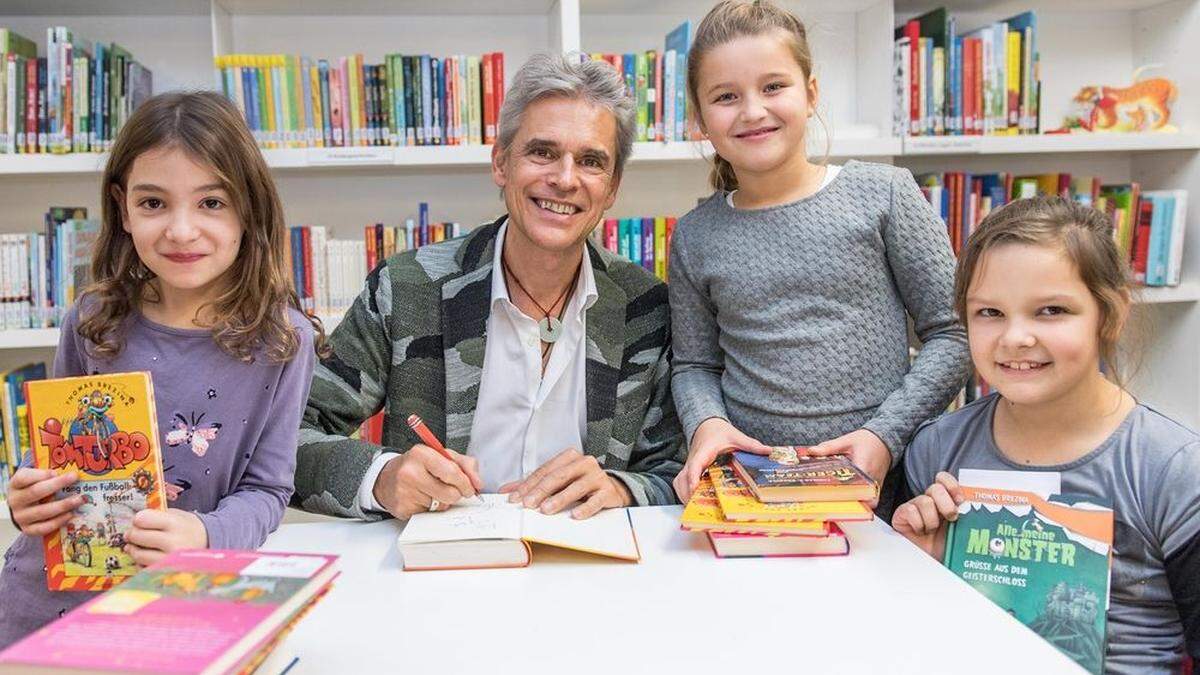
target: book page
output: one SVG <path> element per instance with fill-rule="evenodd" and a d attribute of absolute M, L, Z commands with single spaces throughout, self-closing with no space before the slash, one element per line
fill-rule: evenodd
<path fill-rule="evenodd" d="M 523 538 L 528 541 L 612 557 L 636 561 L 641 559 L 629 517 L 625 508 L 603 510 L 590 518 L 581 520 L 572 518 L 568 509 L 553 515 L 545 515 L 535 510 L 523 509 Z"/>
<path fill-rule="evenodd" d="M 961 485 L 977 487 L 1031 492 L 1044 498 L 1061 492 L 1061 473 L 1056 471 L 1024 471 L 975 469 L 961 468 L 958 479 Z"/>
<path fill-rule="evenodd" d="M 521 538 L 521 505 L 507 503 L 508 495 L 496 494 L 481 494 L 482 505 L 473 505 L 465 500 L 445 511 L 418 513 L 410 518 L 398 540 L 400 544 L 470 540 L 477 539 L 508 539 L 517 540 Z"/>

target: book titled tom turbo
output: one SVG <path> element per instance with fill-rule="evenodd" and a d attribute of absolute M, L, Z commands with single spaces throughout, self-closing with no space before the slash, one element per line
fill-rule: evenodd
<path fill-rule="evenodd" d="M 144 509 L 165 509 L 166 502 L 152 383 L 149 373 L 135 372 L 24 382 L 29 424 L 32 433 L 34 466 L 60 473 L 75 472 L 80 480 L 56 493 L 58 499 L 82 495 L 83 501 L 66 524 L 44 538 L 47 583 L 50 590 L 96 591 L 110 588 L 137 572 L 137 566 L 124 549 L 124 535 L 131 526 L 134 514 Z"/>
<path fill-rule="evenodd" d="M 844 501 L 869 501 L 877 496 L 877 484 L 845 456 L 811 457 L 804 454 L 805 449 L 792 446 L 774 447 L 769 455 L 759 455 L 742 451 L 733 452 L 732 465 L 737 474 L 761 502 Z"/>

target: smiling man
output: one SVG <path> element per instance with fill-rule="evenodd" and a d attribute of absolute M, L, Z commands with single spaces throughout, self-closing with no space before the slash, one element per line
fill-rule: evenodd
<path fill-rule="evenodd" d="M 669 311 L 665 286 L 641 268 L 592 246 L 587 237 L 614 201 L 634 135 L 635 113 L 620 76 L 607 64 L 561 55 L 538 55 L 517 72 L 501 110 L 498 140 L 492 155 L 492 177 L 501 190 L 508 213 L 462 238 L 398 254 L 370 273 L 365 290 L 332 335 L 333 356 L 318 364 L 300 435 L 295 502 L 307 510 L 370 519 L 446 508 L 462 497 L 481 492 L 506 492 L 512 500 L 551 514 L 571 507 L 574 517 L 587 517 L 606 507 L 674 503 L 672 482 L 686 456 L 669 386 Z M 384 448 L 348 437 L 367 416 L 385 409 Z M 425 445 L 405 422 L 415 412 L 450 450 L 448 457 Z"/>

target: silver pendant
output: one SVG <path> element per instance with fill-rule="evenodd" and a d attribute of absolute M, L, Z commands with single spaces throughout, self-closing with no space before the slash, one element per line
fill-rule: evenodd
<path fill-rule="evenodd" d="M 563 332 L 563 326 L 561 321 L 555 317 L 546 317 L 538 322 L 539 331 L 541 340 L 547 343 L 555 343 L 561 336 Z"/>

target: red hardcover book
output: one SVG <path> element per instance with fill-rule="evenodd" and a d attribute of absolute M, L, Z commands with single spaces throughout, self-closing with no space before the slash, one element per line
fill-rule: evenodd
<path fill-rule="evenodd" d="M 849 543 L 844 533 L 835 522 L 828 523 L 829 533 L 825 536 L 817 537 L 777 533 L 766 534 L 752 533 L 744 533 L 706 532 L 715 555 L 720 558 L 841 556 L 849 554 Z"/>
<path fill-rule="evenodd" d="M 304 301 L 303 305 L 307 311 L 312 312 L 315 306 L 315 297 L 313 289 L 312 280 L 313 262 L 311 240 L 311 228 L 305 225 L 301 230 L 302 254 L 302 274 L 304 287 L 303 292 Z"/>
<path fill-rule="evenodd" d="M 494 118 L 498 126 L 499 119 L 504 99 L 505 91 L 504 60 L 504 54 L 501 52 L 495 52 L 492 59 L 493 67 L 493 74 L 495 79 L 493 86 L 495 102 L 494 109 Z"/>
<path fill-rule="evenodd" d="M 975 104 L 976 116 L 975 121 L 977 135 L 984 135 L 985 120 L 987 113 L 984 109 L 984 95 L 983 91 L 985 79 L 983 65 L 983 44 L 980 39 L 976 39 L 976 43 L 975 54 L 976 58 L 975 65 L 976 81 L 975 92 Z"/>
<path fill-rule="evenodd" d="M 618 230 L 619 224 L 617 219 L 612 218 L 604 220 L 604 247 L 611 252 L 618 252 Z"/>
<path fill-rule="evenodd" d="M 60 113 L 62 121 L 60 128 L 60 139 L 59 152 L 72 152 L 73 146 L 73 45 L 67 41 L 63 46 L 62 56 L 64 60 L 61 65 L 63 76 L 60 94 Z"/>
<path fill-rule="evenodd" d="M 1153 212 L 1153 202 L 1148 199 L 1140 201 L 1137 212 L 1138 216 L 1134 233 L 1132 268 L 1135 283 L 1144 284 L 1146 279 L 1148 264 L 1148 254 L 1150 242 L 1151 227 Z"/>
<path fill-rule="evenodd" d="M 374 225 L 368 225 L 364 227 L 364 237 L 366 252 L 366 266 L 368 270 L 373 270 L 377 264 L 378 260 L 378 255 L 375 244 L 375 229 Z"/>
<path fill-rule="evenodd" d="M 910 105 L 910 135 L 917 135 L 923 127 L 920 116 L 921 78 L 923 74 L 918 66 L 920 57 L 920 26 L 918 21 L 914 19 L 906 23 L 904 29 L 904 35 L 910 39 L 910 60 L 911 66 L 910 89 L 909 101 Z"/>
<path fill-rule="evenodd" d="M 342 146 L 346 145 L 344 137 L 343 120 L 341 68 L 331 68 L 328 70 L 329 86 L 330 120 L 333 146 Z"/>
<path fill-rule="evenodd" d="M 975 85 L 974 38 L 964 38 L 962 50 L 962 98 L 963 134 L 970 135 L 974 133 L 974 89 Z"/>
<path fill-rule="evenodd" d="M 40 151 L 38 131 L 39 127 L 38 108 L 38 59 L 28 59 L 25 64 L 26 68 L 26 94 L 25 127 L 26 131 L 24 152 L 35 153 Z M 17 55 L 9 54 L 9 59 L 15 59 Z"/>
<path fill-rule="evenodd" d="M 482 56 L 482 66 L 483 75 L 482 79 L 483 97 L 483 120 L 484 144 L 494 144 L 496 136 L 496 99 L 494 91 L 493 54 L 487 53 Z"/>

